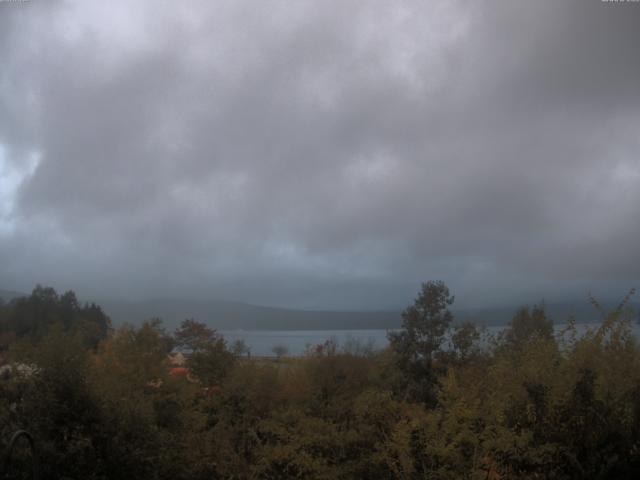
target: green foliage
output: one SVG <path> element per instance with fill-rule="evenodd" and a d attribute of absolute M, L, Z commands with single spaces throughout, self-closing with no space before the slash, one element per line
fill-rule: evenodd
<path fill-rule="evenodd" d="M 11 355 L 19 364 L 28 366 L 24 375 L 19 376 L 4 393 L 15 406 L 12 412 L 14 425 L 31 432 L 38 440 L 38 447 L 44 467 L 43 473 L 46 478 L 55 478 L 59 475 L 74 478 L 89 470 L 96 457 L 96 453 L 88 438 L 100 429 L 100 412 L 96 405 L 97 400 L 88 386 L 89 368 L 89 356 L 79 335 L 65 334 L 61 327 L 53 327 L 40 343 L 32 344 L 25 341 L 14 346 Z"/>
<path fill-rule="evenodd" d="M 288 348 L 284 345 L 275 345 L 272 349 L 273 354 L 279 359 L 282 357 L 286 356 L 288 353 Z"/>
<path fill-rule="evenodd" d="M 179 349 L 189 352 L 187 365 L 190 370 L 199 380 L 203 384 L 208 387 L 216 386 L 220 384 L 232 369 L 236 359 L 236 354 L 228 349 L 226 341 L 213 329 L 209 328 L 206 324 L 190 319 L 183 321 L 174 334 L 174 343 Z"/>
<path fill-rule="evenodd" d="M 412 362 L 424 360 L 430 361 L 436 352 L 438 352 L 445 339 L 445 335 L 454 317 L 448 308 L 454 302 L 454 297 L 450 295 L 448 287 L 442 281 L 431 281 L 423 284 L 420 292 L 413 305 L 409 306 L 402 314 L 403 322 L 401 332 L 391 332 L 389 336 L 392 348 L 401 356 L 407 357 L 407 361 Z"/>
<path fill-rule="evenodd" d="M 0 436 L 4 439 L 17 428 L 26 428 L 37 438 L 45 479 L 51 479 L 340 479 L 631 479 L 640 476 L 640 349 L 631 329 L 632 313 L 622 307 L 605 316 L 601 325 L 583 332 L 573 319 L 556 335 L 542 308 L 519 310 L 506 333 L 487 343 L 472 324 L 451 328 L 448 307 L 453 300 L 443 283 L 425 284 L 415 304 L 405 312 L 405 331 L 393 337 L 389 349 L 375 353 L 356 345 L 341 350 L 333 340 L 309 349 L 305 357 L 280 359 L 237 358 L 218 334 L 195 321 L 186 322 L 175 337 L 169 336 L 158 319 L 117 329 L 93 347 L 82 330 L 65 324 L 60 314 L 43 330 L 9 339 L 8 363 L 0 382 Z M 173 376 L 168 357 L 177 342 L 187 353 L 190 376 Z M 77 311 L 71 295 L 64 300 L 44 291 L 37 294 L 43 312 L 53 319 L 49 306 L 65 304 L 70 312 Z M 425 402 L 425 391 L 433 400 Z"/>
<path fill-rule="evenodd" d="M 454 302 L 454 297 L 450 295 L 448 287 L 442 281 L 432 281 L 423 284 L 420 292 L 413 305 L 409 306 L 402 314 L 403 321 L 401 330 L 397 332 L 390 332 L 388 336 L 391 348 L 396 356 L 398 366 L 405 376 L 407 383 L 407 390 L 412 398 L 424 402 L 428 405 L 433 406 L 436 400 L 436 387 L 438 382 L 439 366 L 434 362 L 437 354 L 441 352 L 441 347 L 445 340 L 445 336 L 453 319 L 452 315 L 448 308 Z"/>
<path fill-rule="evenodd" d="M 251 354 L 251 350 L 244 340 L 239 339 L 235 341 L 234 340 L 231 350 L 236 357 L 241 357 L 245 355 L 249 358 Z"/>
<path fill-rule="evenodd" d="M 218 336 L 215 330 L 208 327 L 204 323 L 191 319 L 185 319 L 177 329 L 174 334 L 175 345 L 180 349 L 189 352 L 195 352 L 204 348 L 209 344 L 218 340 Z"/>
<path fill-rule="evenodd" d="M 512 346 L 520 346 L 525 343 L 536 337 L 546 339 L 550 339 L 554 336 L 553 323 L 547 316 L 544 305 L 542 306 L 535 306 L 531 309 L 524 307 L 519 309 L 511 321 L 508 329 L 504 331 L 505 337 L 505 341 Z"/>
<path fill-rule="evenodd" d="M 90 304 L 80 305 L 73 291 L 68 291 L 59 296 L 53 288 L 37 285 L 30 296 L 15 299 L 8 304 L 0 306 L 0 332 L 12 332 L 16 337 L 29 337 L 34 339 L 43 337 L 53 325 L 61 325 L 65 331 L 76 332 L 80 333 L 83 341 L 86 345 L 95 348 L 101 340 L 105 340 L 111 329 L 111 323 L 109 318 L 100 307 L 92 303 Z"/>
<path fill-rule="evenodd" d="M 480 354 L 478 343 L 481 338 L 481 333 L 474 323 L 466 322 L 461 325 L 455 327 L 451 337 L 452 350 L 460 361 L 467 361 L 475 355 Z"/>
<path fill-rule="evenodd" d="M 235 362 L 236 358 L 234 354 L 228 350 L 225 340 L 220 337 L 202 346 L 190 356 L 187 364 L 195 376 L 205 385 L 210 386 L 219 385 L 224 380 L 231 370 Z"/>

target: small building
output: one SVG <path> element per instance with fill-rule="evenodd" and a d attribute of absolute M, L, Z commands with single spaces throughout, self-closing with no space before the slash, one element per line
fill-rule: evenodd
<path fill-rule="evenodd" d="M 186 364 L 186 357 L 181 352 L 177 352 L 172 354 L 168 355 L 169 362 L 172 366 L 177 367 L 184 367 Z"/>

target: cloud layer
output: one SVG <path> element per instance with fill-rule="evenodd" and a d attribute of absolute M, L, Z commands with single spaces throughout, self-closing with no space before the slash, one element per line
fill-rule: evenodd
<path fill-rule="evenodd" d="M 573 1 L 243 2 L 0 2 L 0 236 L 1 288 L 26 289 L 38 281 L 97 297 L 215 297 L 286 306 L 337 308 L 385 308 L 405 305 L 423 279 L 444 278 L 468 304 L 499 303 L 593 291 L 620 294 L 640 278 L 640 56 L 640 4 Z"/>

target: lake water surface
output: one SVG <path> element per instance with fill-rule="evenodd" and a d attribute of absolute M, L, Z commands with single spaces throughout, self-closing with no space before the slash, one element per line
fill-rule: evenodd
<path fill-rule="evenodd" d="M 370 345 L 375 349 L 383 349 L 388 345 L 387 334 L 388 330 L 378 329 L 370 330 L 282 330 L 278 331 L 262 330 L 229 330 L 220 332 L 230 345 L 237 340 L 243 340 L 250 349 L 253 356 L 274 356 L 273 350 L 275 346 L 285 346 L 289 355 L 299 356 L 304 354 L 308 346 L 315 346 L 331 339 L 337 342 L 338 346 L 344 346 L 356 342 L 362 345 Z M 590 328 L 595 328 L 599 324 L 577 324 L 578 331 L 583 332 Z M 503 330 L 504 326 L 487 327 L 488 334 L 496 334 Z M 640 337 L 640 326 L 634 323 L 633 328 L 635 335 Z M 558 324 L 554 328 L 559 331 L 566 327 L 562 324 Z"/>

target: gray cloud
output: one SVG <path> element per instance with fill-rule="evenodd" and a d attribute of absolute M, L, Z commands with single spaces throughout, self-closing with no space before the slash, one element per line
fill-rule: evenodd
<path fill-rule="evenodd" d="M 422 280 L 443 277 L 467 304 L 520 301 L 593 291 L 619 295 L 640 278 L 637 240 L 640 236 L 640 59 L 640 7 L 636 4 L 593 1 L 559 2 L 214 2 L 0 2 L 0 199 L 0 261 L 4 264 L 1 287 L 27 289 L 35 282 L 49 283 L 90 296 L 151 296 L 216 297 L 301 307 L 350 308 L 402 306 L 411 298 Z"/>

